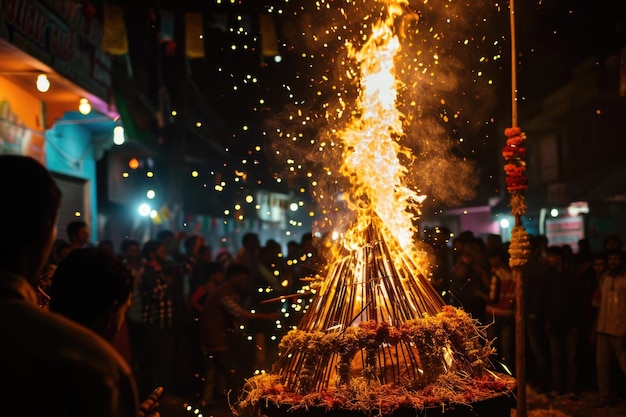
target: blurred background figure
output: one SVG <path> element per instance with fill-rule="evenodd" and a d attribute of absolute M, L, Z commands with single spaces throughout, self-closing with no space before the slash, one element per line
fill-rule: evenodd
<path fill-rule="evenodd" d="M 486 321 L 491 324 L 487 327 L 488 338 L 493 341 L 499 359 L 511 373 L 515 374 L 515 301 L 516 297 L 515 282 L 512 271 L 508 263 L 508 253 L 501 247 L 494 247 L 487 255 L 491 273 L 488 301 L 486 308 Z"/>
<path fill-rule="evenodd" d="M 104 239 L 99 242 L 98 243 L 97 247 L 106 250 L 114 256 L 117 256 L 115 250 L 114 245 L 112 241 L 108 239 Z"/>
<path fill-rule="evenodd" d="M 142 316 L 142 321 L 144 328 L 144 336 L 143 349 L 141 353 L 144 363 L 141 367 L 143 373 L 139 376 L 139 387 L 143 396 L 147 395 L 156 386 L 163 386 L 167 390 L 173 386 L 175 349 L 172 284 L 174 277 L 165 268 L 169 259 L 164 244 L 157 240 L 152 240 L 145 243 L 142 249 L 142 255 L 144 259 L 144 270 L 140 279 L 141 302 L 143 307 Z"/>
<path fill-rule="evenodd" d="M 570 396 L 576 395 L 578 390 L 577 381 L 578 377 L 577 373 L 578 367 L 577 362 L 578 332 L 580 308 L 575 276 L 574 272 L 571 267 L 571 260 L 569 252 L 558 246 L 551 246 L 546 250 L 547 276 L 545 291 L 546 300 L 545 307 L 545 331 L 548 337 L 553 387 L 557 395 L 566 394 Z"/>
<path fill-rule="evenodd" d="M 108 250 L 100 248 L 81 248 L 73 251 L 61 262 L 55 272 L 50 289 L 50 309 L 92 329 L 113 345 L 119 332 L 123 327 L 128 309 L 131 304 L 131 293 L 133 289 L 133 278 L 130 271 L 122 261 L 111 254 Z M 130 349 L 128 345 L 114 346 L 126 360 L 131 364 Z"/>
<path fill-rule="evenodd" d="M 141 352 L 143 351 L 144 335 L 144 325 L 142 319 L 143 307 L 140 287 L 141 277 L 143 273 L 143 261 L 141 253 L 141 246 L 138 240 L 131 239 L 126 239 L 121 243 L 120 250 L 120 258 L 129 270 L 133 278 L 133 287 L 131 295 L 131 303 L 126 316 L 127 319 L 125 324 L 128 329 L 128 333 L 131 352 L 131 365 L 136 376 L 144 373 L 140 368 L 142 364 Z"/>
<path fill-rule="evenodd" d="M 626 378 L 626 271 L 624 267 L 624 253 L 621 247 L 611 247 L 605 251 L 606 271 L 602 276 L 599 286 L 599 307 L 597 323 L 596 353 L 597 373 L 599 393 L 598 405 L 602 407 L 614 405 L 618 401 L 619 387 L 616 383 L 616 364 L 621 370 L 620 378 Z"/>
<path fill-rule="evenodd" d="M 69 223 L 66 228 L 67 237 L 68 237 L 70 246 L 70 250 L 81 248 L 88 246 L 90 237 L 90 234 L 87 223 L 81 220 L 77 220 Z"/>
<path fill-rule="evenodd" d="M 214 364 L 212 358 L 202 347 L 201 341 L 204 336 L 200 334 L 200 324 L 201 317 L 208 309 L 207 305 L 213 292 L 224 282 L 224 269 L 221 263 L 215 262 L 208 262 L 202 270 L 204 274 L 203 281 L 190 296 L 189 302 L 194 316 L 194 326 L 193 343 L 197 350 L 193 356 L 199 358 L 198 365 L 201 370 L 200 377 L 201 381 L 199 398 L 201 406 L 205 406 L 215 404 L 217 395 L 219 394 L 219 387 L 223 387 L 223 381 L 221 381 L 220 375 L 216 373 Z"/>
<path fill-rule="evenodd" d="M 231 398 L 237 398 L 244 383 L 244 379 L 253 373 L 252 353 L 241 328 L 245 328 L 245 324 L 251 320 L 274 320 L 278 319 L 278 314 L 262 313 L 253 313 L 241 303 L 247 295 L 250 287 L 249 282 L 249 270 L 244 264 L 232 263 L 226 271 L 224 283 L 218 286 L 208 299 L 200 316 L 200 337 L 201 347 L 215 367 L 216 371 L 224 378 L 226 393 L 230 392 Z"/>

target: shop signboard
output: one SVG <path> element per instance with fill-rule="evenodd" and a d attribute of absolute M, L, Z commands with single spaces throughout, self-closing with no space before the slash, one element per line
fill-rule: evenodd
<path fill-rule="evenodd" d="M 551 219 L 546 219 L 546 236 L 551 245 L 560 246 L 569 245 L 575 253 L 578 251 L 578 242 L 585 237 L 584 228 L 584 221 L 582 216 L 568 216 L 564 217 Z"/>
<path fill-rule="evenodd" d="M 109 102 L 111 61 L 109 55 L 101 50 L 103 28 L 101 22 L 91 14 L 95 14 L 95 10 L 83 7 L 79 3 L 69 0 L 48 0 L 44 1 L 22 0 L 0 0 L 0 37 L 38 60 L 81 87 L 105 101 Z"/>

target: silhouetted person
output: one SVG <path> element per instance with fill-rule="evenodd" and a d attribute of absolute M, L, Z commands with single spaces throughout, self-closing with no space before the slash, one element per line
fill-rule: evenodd
<path fill-rule="evenodd" d="M 143 245 L 142 254 L 144 261 L 144 270 L 141 276 L 140 289 L 142 297 L 142 322 L 144 326 L 144 339 L 141 363 L 140 387 L 144 396 L 153 386 L 163 386 L 167 389 L 172 388 L 173 380 L 175 349 L 172 284 L 174 277 L 165 270 L 168 256 L 165 247 L 160 241 L 150 240 Z"/>
<path fill-rule="evenodd" d="M 61 262 L 55 272 L 50 289 L 50 309 L 92 329 L 113 345 L 118 332 L 122 329 L 131 300 L 130 296 L 133 288 L 133 278 L 130 271 L 123 262 L 105 249 L 99 248 L 81 248 L 73 251 Z M 128 352 L 119 352 L 125 356 Z"/>
<path fill-rule="evenodd" d="M 70 244 L 71 250 L 86 247 L 89 242 L 90 234 L 87 223 L 81 220 L 76 220 L 69 223 L 66 228 L 67 235 Z"/>
<path fill-rule="evenodd" d="M 546 293 L 545 314 L 545 323 L 546 333 L 548 337 L 553 386 L 557 394 L 575 394 L 577 387 L 577 364 L 578 330 L 580 309 L 575 275 L 569 264 L 569 255 L 563 247 L 551 246 L 546 250 L 546 260 L 548 268 L 545 289 Z"/>
<path fill-rule="evenodd" d="M 607 270 L 602 276 L 599 285 L 599 307 L 597 324 L 596 359 L 600 406 L 609 406 L 616 402 L 618 391 L 613 373 L 618 365 L 626 378 L 626 271 L 624 267 L 624 254 L 621 248 L 607 249 L 605 255 Z"/>
<path fill-rule="evenodd" d="M 141 358 L 142 347 L 144 342 L 144 326 L 142 320 L 143 307 L 141 297 L 140 284 L 143 271 L 143 260 L 141 254 L 141 246 L 138 240 L 131 239 L 126 239 L 121 243 L 120 250 L 120 258 L 129 270 L 133 278 L 133 287 L 131 295 L 131 303 L 126 315 L 126 324 L 131 352 L 131 365 L 136 376 L 142 373 L 140 369 L 142 363 Z"/>
<path fill-rule="evenodd" d="M 249 289 L 249 270 L 244 264 L 232 263 L 226 271 L 225 281 L 215 289 L 206 302 L 200 318 L 200 338 L 202 350 L 213 360 L 216 370 L 224 376 L 227 390 L 232 390 L 231 396 L 237 398 L 246 378 L 252 375 L 252 371 L 249 366 L 250 353 L 244 336 L 239 326 L 249 320 L 275 320 L 279 314 L 259 313 L 253 313 L 240 303 Z"/>
<path fill-rule="evenodd" d="M 514 276 L 508 262 L 507 252 L 501 247 L 495 247 L 487 255 L 491 270 L 491 275 L 489 289 L 489 296 L 486 308 L 486 322 L 490 324 L 487 329 L 488 338 L 494 342 L 499 358 L 508 368 L 511 372 L 515 372 L 515 301 L 516 297 Z"/>
<path fill-rule="evenodd" d="M 529 378 L 537 391 L 543 392 L 548 390 L 551 383 L 548 349 L 545 333 L 545 305 L 546 301 L 545 286 L 547 279 L 547 264 L 544 258 L 545 251 L 549 242 L 544 235 L 530 237 L 531 251 L 527 263 L 523 266 L 521 271 L 525 304 L 524 309 L 526 328 L 526 335 L 529 348 L 528 350 Z"/>
<path fill-rule="evenodd" d="M 99 241 L 97 247 L 98 247 L 108 251 L 109 252 L 114 256 L 116 256 L 115 249 L 112 241 L 108 239 L 107 239 Z"/>

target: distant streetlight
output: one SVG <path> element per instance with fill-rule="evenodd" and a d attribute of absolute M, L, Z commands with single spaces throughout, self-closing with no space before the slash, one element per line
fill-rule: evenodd
<path fill-rule="evenodd" d="M 150 206 L 146 203 L 142 203 L 139 207 L 138 209 L 138 213 L 143 217 L 150 215 L 151 211 L 152 211 Z"/>

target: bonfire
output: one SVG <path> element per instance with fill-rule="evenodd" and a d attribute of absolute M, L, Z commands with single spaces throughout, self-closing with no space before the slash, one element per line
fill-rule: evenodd
<path fill-rule="evenodd" d="M 398 111 L 395 59 L 401 44 L 397 31 L 405 26 L 399 23 L 406 8 L 406 1 L 383 1 L 387 12 L 369 26 L 372 35 L 359 47 L 347 44 L 348 58 L 359 67 L 359 94 L 352 120 L 344 127 L 335 129 L 333 141 L 343 146 L 343 162 L 340 170 L 353 187 L 344 194 L 354 217 L 339 243 L 309 307 L 298 326 L 283 337 L 279 346 L 279 356 L 270 373 L 257 375 L 247 380 L 243 393 L 232 408 L 236 416 L 282 415 L 286 413 L 336 412 L 383 416 L 409 411 L 416 415 L 428 410 L 430 414 L 463 410 L 480 410 L 482 406 L 496 400 L 504 413 L 510 410 L 514 402 L 511 393 L 517 383 L 514 378 L 494 371 L 489 359 L 494 350 L 486 336 L 485 328 L 462 310 L 447 305 L 428 281 L 429 257 L 415 240 L 415 221 L 425 197 L 406 185 L 405 179 L 408 169 L 400 161 L 415 161 L 410 149 L 399 144 L 407 118 Z"/>
<path fill-rule="evenodd" d="M 292 411 L 300 409 L 345 410 L 383 416 L 405 409 L 420 410 L 435 408 L 444 410 L 500 397 L 508 398 L 515 385 L 514 378 L 493 371 L 489 358 L 494 351 L 485 333 L 485 328 L 462 310 L 446 305 L 423 275 L 414 275 L 417 265 L 403 255 L 397 242 L 386 244 L 380 220 L 373 216 L 365 233 L 362 246 L 344 251 L 332 265 L 310 307 L 297 328 L 284 336 L 279 345 L 280 356 L 271 373 L 254 376 L 247 381 L 243 394 L 233 410 L 237 416 L 272 415 L 272 408 Z"/>

